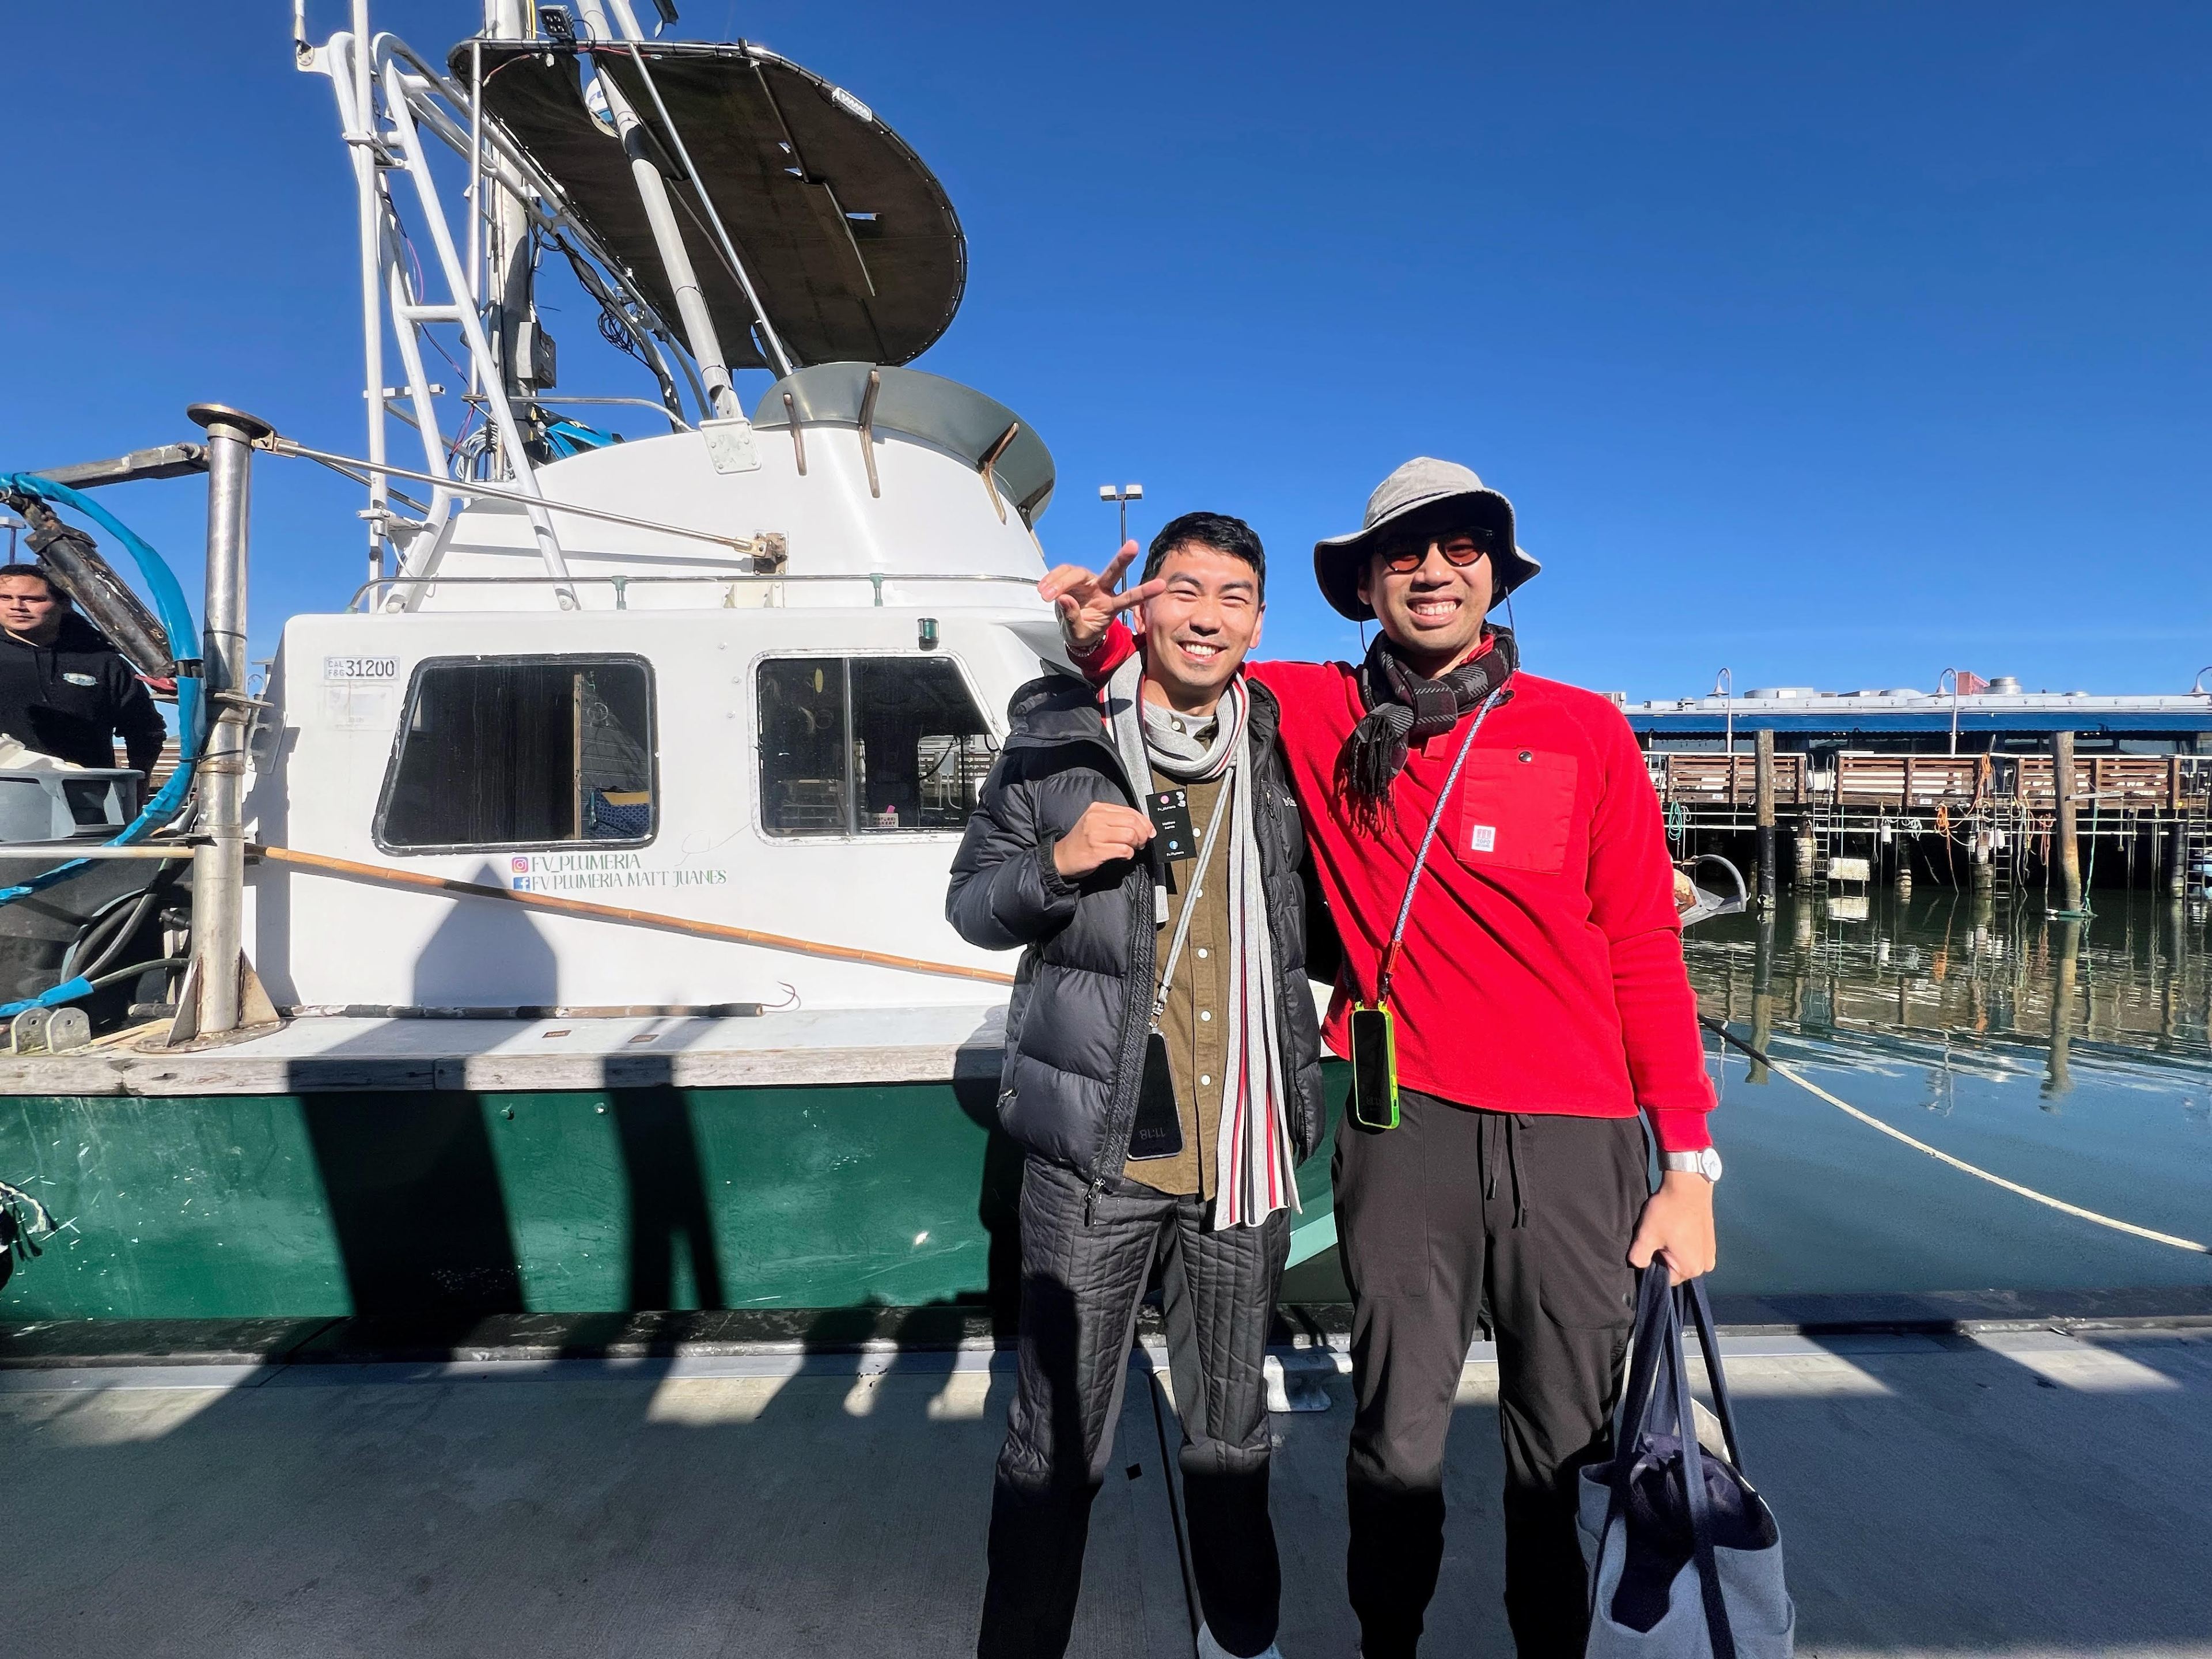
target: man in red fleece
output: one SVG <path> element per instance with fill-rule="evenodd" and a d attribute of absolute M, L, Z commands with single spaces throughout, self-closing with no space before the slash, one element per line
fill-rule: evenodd
<path fill-rule="evenodd" d="M 1582 1654 L 1589 1594 L 1573 1520 L 1577 1470 L 1606 1453 L 1640 1269 L 1662 1254 L 1675 1279 L 1709 1272 L 1715 1260 L 1709 1088 L 1673 898 L 1673 874 L 1656 799 L 1626 720 L 1603 697 L 1520 672 L 1512 635 L 1484 621 L 1492 606 L 1540 568 L 1516 544 L 1511 505 L 1464 466 L 1423 458 L 1398 469 L 1371 495 L 1361 531 L 1316 544 L 1316 578 L 1333 607 L 1382 630 L 1362 664 L 1251 663 L 1282 706 L 1281 740 L 1345 959 L 1323 1036 L 1345 1054 L 1352 1008 L 1386 1001 L 1395 1018 L 1401 1115 L 1394 1129 L 1340 1125 L 1334 1168 L 1340 1257 L 1355 1299 L 1352 1345 L 1357 1409 L 1348 1462 L 1349 1588 L 1367 1659 L 1413 1655 L 1442 1562 L 1444 1441 L 1468 1347 L 1486 1322 L 1497 1339 L 1506 1482 L 1506 1606 L 1522 1659 Z M 1115 613 L 1149 591 L 1112 592 L 1136 549 L 1128 544 L 1102 574 L 1061 566 L 1039 588 L 1059 605 L 1073 657 L 1091 678 L 1107 676 L 1133 647 Z M 1662 1155 L 1660 1186 L 1650 1186 L 1644 1121 Z"/>

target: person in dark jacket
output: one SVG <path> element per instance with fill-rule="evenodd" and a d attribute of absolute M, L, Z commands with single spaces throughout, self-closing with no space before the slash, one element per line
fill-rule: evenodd
<path fill-rule="evenodd" d="M 1069 1642 L 1091 1504 L 1110 1458 L 1139 1304 L 1155 1261 L 1160 1261 L 1192 1559 L 1203 1613 L 1200 1654 L 1273 1655 L 1281 1580 L 1270 1518 L 1264 1347 L 1297 1200 L 1293 1170 L 1317 1144 L 1323 1121 L 1316 1017 L 1305 973 L 1304 830 L 1276 743 L 1278 706 L 1239 672 L 1264 606 L 1264 550 L 1247 525 L 1218 514 L 1185 514 L 1154 540 L 1146 570 L 1163 584 L 1142 615 L 1143 652 L 1099 694 L 1070 675 L 1033 681 L 1015 694 L 1010 733 L 954 862 L 946 914 L 970 943 L 1023 951 L 1009 1007 L 999 1115 L 1027 1153 L 1020 1206 L 1023 1266 L 1018 1389 L 996 1474 L 979 1656 L 1059 1656 Z"/>
<path fill-rule="evenodd" d="M 94 626 L 77 614 L 40 565 L 0 565 L 0 729 L 28 748 L 79 765 L 103 769 L 115 767 L 114 738 L 124 738 L 130 768 L 149 774 L 161 754 L 167 727 L 148 690 L 131 666 Z"/>

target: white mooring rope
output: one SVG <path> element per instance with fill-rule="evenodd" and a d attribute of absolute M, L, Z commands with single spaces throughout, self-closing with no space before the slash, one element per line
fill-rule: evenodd
<path fill-rule="evenodd" d="M 2212 1256 L 2212 1245 L 2160 1231 L 2078 1206 L 2014 1182 L 1966 1162 L 1911 1136 L 1828 1092 L 1790 1066 L 1735 1036 L 1718 1022 L 1700 1017 L 1702 1022 L 1734 1046 L 1811 1094 L 1869 1127 L 1948 1165 L 2016 1194 L 2068 1215 L 2167 1246 Z"/>

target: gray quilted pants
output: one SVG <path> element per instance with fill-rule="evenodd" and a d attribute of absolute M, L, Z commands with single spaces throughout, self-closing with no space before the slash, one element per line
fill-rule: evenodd
<path fill-rule="evenodd" d="M 1179 1458 L 1189 1541 L 1202 1611 L 1212 1634 L 1231 1655 L 1261 1654 L 1275 1638 L 1281 1578 L 1268 1507 L 1269 1432 L 1262 1363 L 1274 1297 L 1288 1248 L 1288 1215 L 1279 1212 L 1259 1227 L 1208 1231 L 1203 1200 L 1168 1196 L 1131 1182 L 1110 1180 L 1093 1200 L 1076 1173 L 1033 1157 L 1025 1166 L 1020 1206 L 1023 1269 L 1018 1388 L 996 1471 L 988 1550 L 988 1579 L 977 1652 L 981 1659 L 1055 1659 L 1066 1650 L 1077 1604 L 1091 1504 L 1111 1461 L 1138 1310 L 1153 1261 L 1160 1259 L 1173 1387 L 1184 1435 Z"/>

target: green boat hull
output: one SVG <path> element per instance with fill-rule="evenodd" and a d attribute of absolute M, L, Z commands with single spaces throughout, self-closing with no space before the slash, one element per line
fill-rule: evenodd
<path fill-rule="evenodd" d="M 0 1104 L 0 1176 L 41 1199 L 61 1231 L 0 1268 L 0 1320 L 464 1315 L 707 1308 L 778 1309 L 971 1304 L 1007 1313 L 1018 1281 L 1015 1206 L 1023 1155 L 992 1118 L 992 1079 L 939 1083 L 689 1090 L 659 1087 L 538 1093 L 361 1092 L 151 1097 L 13 1096 Z M 1326 1146 L 1300 1170 L 1304 1255 L 1333 1242 Z"/>

